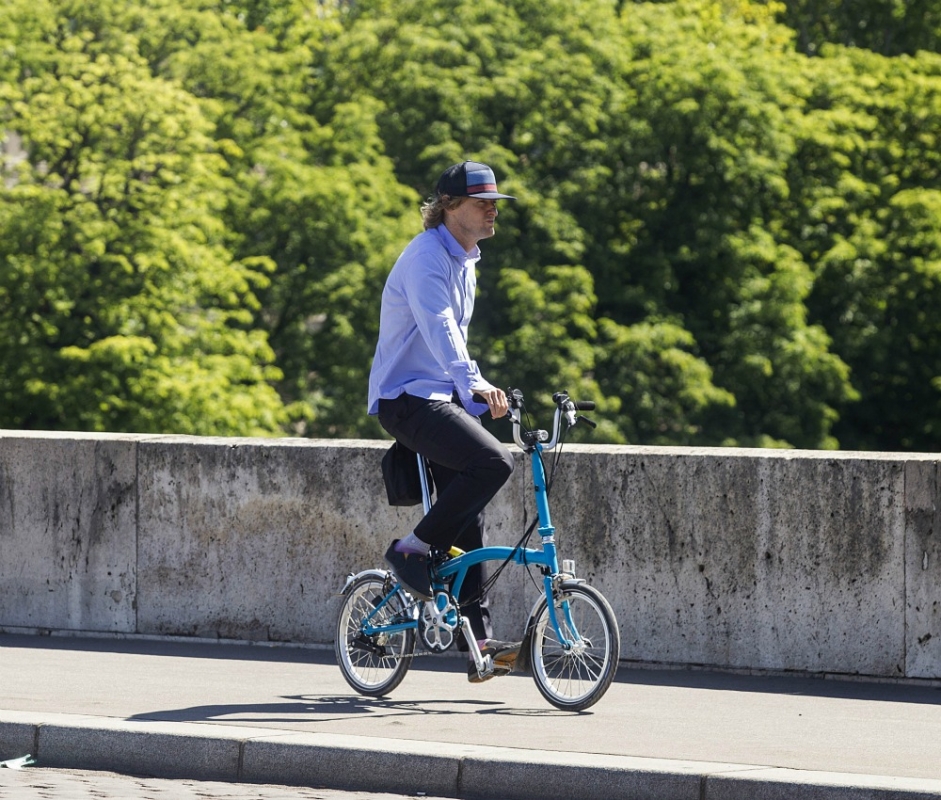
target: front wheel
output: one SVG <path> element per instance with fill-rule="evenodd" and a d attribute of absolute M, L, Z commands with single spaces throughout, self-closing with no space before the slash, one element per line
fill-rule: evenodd
<path fill-rule="evenodd" d="M 568 584 L 556 591 L 552 599 L 554 612 L 561 636 L 557 634 L 552 622 L 548 603 L 544 598 L 535 611 L 529 638 L 529 654 L 534 680 L 541 694 L 553 705 L 563 710 L 580 711 L 593 705 L 604 695 L 613 680 L 619 659 L 620 637 L 615 617 L 609 604 L 600 592 L 585 584 Z"/>
<path fill-rule="evenodd" d="M 408 614 L 408 598 L 400 591 L 393 591 L 393 582 L 376 574 L 365 574 L 354 581 L 345 592 L 338 616 L 335 644 L 337 661 L 344 678 L 351 687 L 361 694 L 369 696 L 382 696 L 390 692 L 400 684 L 408 670 L 415 646 L 415 632 L 413 628 L 387 632 L 381 630 L 382 626 L 404 621 Z M 367 624 L 378 631 L 367 634 L 364 629 Z"/>

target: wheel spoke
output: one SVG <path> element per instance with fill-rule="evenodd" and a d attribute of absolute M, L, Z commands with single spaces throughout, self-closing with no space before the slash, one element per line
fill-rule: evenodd
<path fill-rule="evenodd" d="M 391 691 L 400 683 L 408 669 L 410 657 L 414 649 L 414 632 L 410 630 L 365 635 L 364 630 L 368 620 L 369 629 L 374 630 L 395 621 L 405 609 L 405 601 L 398 593 L 387 598 L 385 583 L 377 576 L 366 576 L 348 590 L 341 607 L 337 625 L 336 650 L 338 664 L 347 682 L 360 693 L 376 696 Z"/>
<path fill-rule="evenodd" d="M 554 615 L 560 627 L 558 635 L 552 624 L 548 607 L 545 603 L 538 614 L 531 646 L 534 679 L 543 695 L 552 703 L 560 708 L 575 710 L 586 708 L 596 702 L 608 688 L 616 669 L 619 650 L 619 640 L 615 620 L 607 602 L 597 591 L 585 586 L 579 586 L 554 599 Z"/>

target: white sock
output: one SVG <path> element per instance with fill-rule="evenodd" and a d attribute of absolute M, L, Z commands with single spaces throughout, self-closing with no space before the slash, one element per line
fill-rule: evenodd
<path fill-rule="evenodd" d="M 398 542 L 396 548 L 399 552 L 410 553 L 416 553 L 422 555 L 427 555 L 430 549 L 430 545 L 426 543 L 417 537 L 413 531 Z"/>

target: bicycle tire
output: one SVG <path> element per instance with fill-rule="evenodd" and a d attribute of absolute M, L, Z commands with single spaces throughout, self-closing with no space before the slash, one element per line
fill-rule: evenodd
<path fill-rule="evenodd" d="M 552 597 L 563 638 L 577 642 L 575 647 L 566 650 L 557 637 L 550 618 L 547 600 L 543 599 L 534 612 L 529 641 L 529 656 L 533 677 L 539 691 L 548 702 L 562 710 L 581 711 L 595 704 L 609 688 L 617 669 L 620 647 L 620 636 L 615 616 L 608 602 L 599 591 L 585 584 L 571 584 L 561 588 Z"/>
<path fill-rule="evenodd" d="M 338 615 L 335 642 L 337 662 L 343 676 L 349 685 L 360 694 L 379 697 L 388 694 L 401 683 L 409 668 L 416 641 L 415 630 L 406 630 L 388 634 L 365 636 L 362 631 L 362 620 L 378 606 L 390 593 L 392 584 L 376 575 L 366 575 L 353 582 L 344 595 Z M 404 612 L 409 602 L 402 591 L 397 591 L 373 619 L 373 623 L 379 625 L 389 622 L 395 616 Z"/>

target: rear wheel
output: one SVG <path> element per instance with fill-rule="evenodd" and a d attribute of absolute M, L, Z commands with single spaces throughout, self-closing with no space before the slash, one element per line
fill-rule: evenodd
<path fill-rule="evenodd" d="M 553 598 L 553 608 L 561 635 L 557 635 L 551 620 L 549 606 L 545 598 L 537 608 L 530 636 L 530 656 L 534 680 L 540 692 L 552 705 L 564 710 L 578 711 L 590 707 L 604 695 L 613 680 L 618 664 L 620 641 L 616 620 L 608 602 L 595 588 L 582 584 L 572 584 L 557 591 Z"/>
<path fill-rule="evenodd" d="M 408 619 L 408 599 L 402 591 L 393 591 L 393 583 L 376 575 L 366 575 L 354 581 L 345 593 L 338 616 L 335 644 L 337 661 L 344 678 L 352 688 L 363 695 L 381 696 L 394 690 L 406 676 L 415 647 L 415 628 L 393 632 L 365 634 L 364 627 L 367 623 L 373 628 Z"/>

